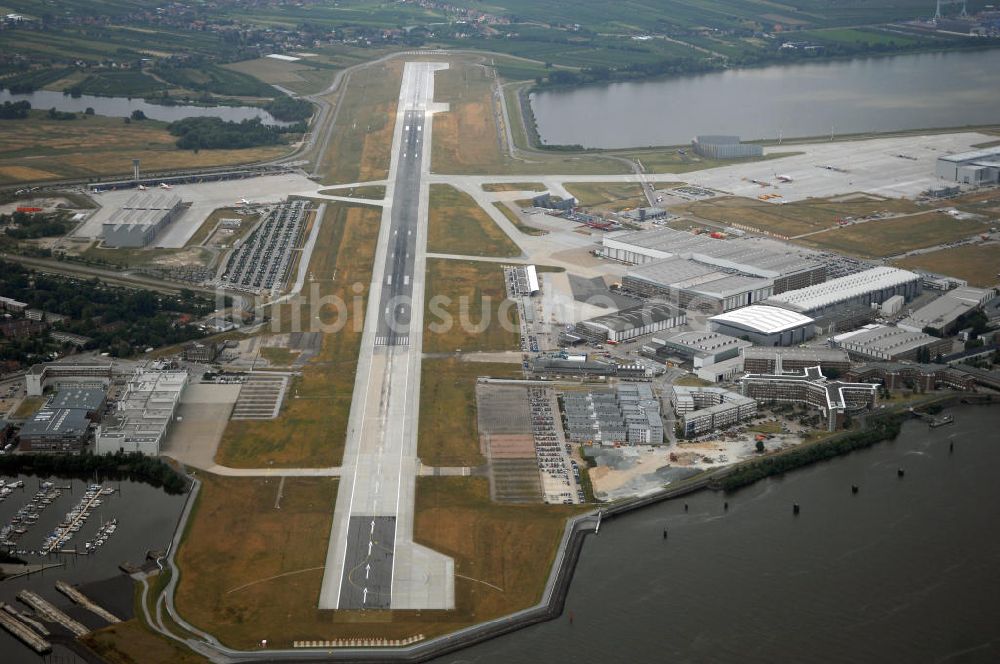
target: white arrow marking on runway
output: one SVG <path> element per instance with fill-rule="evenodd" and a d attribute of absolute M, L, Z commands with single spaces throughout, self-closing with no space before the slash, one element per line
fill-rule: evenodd
<path fill-rule="evenodd" d="M 366 586 L 363 590 L 363 604 L 367 602 L 366 601 L 368 590 Z"/>
<path fill-rule="evenodd" d="M 366 580 L 370 579 L 369 578 L 370 570 L 370 564 L 367 564 L 366 567 Z"/>
<path fill-rule="evenodd" d="M 368 546 L 368 554 L 370 557 L 373 544 L 373 543 L 370 539 Z"/>
<path fill-rule="evenodd" d="M 371 521 L 370 534 L 373 534 L 375 522 L 374 519 Z"/>

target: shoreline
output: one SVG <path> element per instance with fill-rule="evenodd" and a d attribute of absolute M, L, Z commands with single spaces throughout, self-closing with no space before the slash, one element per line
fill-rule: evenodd
<path fill-rule="evenodd" d="M 568 593 L 586 537 L 597 532 L 601 520 L 622 516 L 645 507 L 707 489 L 715 491 L 724 490 L 719 481 L 739 469 L 753 464 L 758 460 L 751 460 L 702 473 L 644 496 L 616 501 L 591 512 L 568 519 L 541 600 L 531 607 L 482 623 L 477 624 L 403 648 L 340 648 L 336 650 L 309 648 L 300 648 L 260 651 L 244 651 L 228 648 L 211 635 L 185 621 L 175 610 L 172 596 L 181 573 L 174 560 L 201 484 L 195 477 L 165 561 L 173 572 L 163 597 L 170 617 L 182 628 L 203 637 L 205 641 L 193 642 L 152 625 L 150 627 L 165 636 L 182 642 L 213 661 L 268 661 L 274 659 L 301 661 L 388 662 L 424 662 L 498 637 L 538 623 L 550 621 L 562 615 Z M 948 393 L 921 402 L 913 409 L 922 410 L 934 405 L 946 408 L 962 405 L 999 405 L 993 394 Z M 900 416 L 904 421 L 917 416 L 908 408 L 901 406 L 885 416 Z M 761 477 L 746 486 L 767 477 L 814 466 L 816 461 Z M 838 440 L 854 431 L 844 433 L 808 444 L 813 446 Z M 775 454 L 774 457 L 805 449 L 800 445 Z M 844 449 L 834 456 L 845 456 L 856 450 Z"/>

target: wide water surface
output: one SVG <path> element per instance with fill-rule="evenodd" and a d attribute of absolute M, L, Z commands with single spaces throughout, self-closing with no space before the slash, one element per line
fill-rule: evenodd
<path fill-rule="evenodd" d="M 744 139 L 768 139 L 836 134 L 876 132 L 1000 123 L 1000 50 L 922 54 L 734 70 L 701 75 L 540 92 L 532 95 L 532 107 L 542 139 L 551 144 L 580 144 L 588 147 L 611 148 L 685 144 L 698 134 L 738 134 Z"/>
<path fill-rule="evenodd" d="M 7 90 L 0 90 L 0 102 L 25 100 L 31 103 L 33 109 L 45 111 L 55 107 L 58 111 L 83 113 L 87 108 L 93 108 L 96 115 L 112 117 L 129 117 L 134 110 L 141 110 L 149 119 L 171 122 L 190 117 L 217 117 L 227 121 L 237 122 L 258 118 L 265 124 L 280 125 L 290 124 L 276 120 L 269 112 L 259 108 L 244 106 L 200 106 L 179 104 L 171 106 L 150 103 L 139 98 L 111 97 L 84 95 L 75 98 L 60 92 L 41 90 L 26 94 L 12 94 Z"/>
<path fill-rule="evenodd" d="M 440 662 L 512 663 L 701 662 L 725 663 L 824 662 L 1000 662 L 1000 493 L 995 472 L 1000 463 L 1000 407 L 963 407 L 953 410 L 957 423 L 932 430 L 918 421 L 907 422 L 899 439 L 762 482 L 730 495 L 705 492 L 670 501 L 604 523 L 598 536 L 587 537 L 562 617 L 442 658 Z M 791 512 L 795 501 L 802 506 L 798 517 Z"/>

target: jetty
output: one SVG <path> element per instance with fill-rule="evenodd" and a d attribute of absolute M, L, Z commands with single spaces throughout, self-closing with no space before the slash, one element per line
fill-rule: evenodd
<path fill-rule="evenodd" d="M 25 624 L 5 611 L 0 611 L 0 625 L 14 636 L 23 642 L 39 654 L 44 654 L 51 652 L 52 648 L 51 644 L 37 634 L 29 627 Z"/>
<path fill-rule="evenodd" d="M 45 637 L 50 636 L 51 632 L 42 623 L 19 611 L 13 606 L 0 601 L 0 610 L 5 611 L 15 618 L 28 625 L 36 632 Z"/>
<path fill-rule="evenodd" d="M 29 606 L 39 615 L 49 621 L 61 625 L 76 636 L 81 637 L 89 633 L 89 629 L 60 610 L 43 598 L 30 590 L 21 590 L 16 597 Z"/>
<path fill-rule="evenodd" d="M 91 600 L 76 588 L 61 580 L 55 583 L 57 589 L 69 598 L 70 600 L 88 610 L 107 622 L 113 624 L 122 622 L 120 619 Z"/>

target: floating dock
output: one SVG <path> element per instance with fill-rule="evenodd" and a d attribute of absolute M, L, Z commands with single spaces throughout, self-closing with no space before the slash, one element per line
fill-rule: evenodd
<path fill-rule="evenodd" d="M 73 619 L 40 596 L 33 592 L 28 590 L 22 590 L 18 593 L 17 598 L 32 608 L 42 617 L 51 622 L 58 623 L 76 636 L 81 637 L 89 633 L 90 630 L 84 625 Z"/>
<path fill-rule="evenodd" d="M 45 654 L 51 652 L 52 648 L 51 644 L 42 638 L 25 624 L 5 611 L 0 611 L 0 625 L 14 636 L 23 642 L 39 654 Z"/>
<path fill-rule="evenodd" d="M 55 583 L 57 589 L 65 595 L 72 601 L 90 611 L 107 622 L 113 624 L 123 622 L 118 618 L 91 600 L 76 588 L 61 580 Z"/>
<path fill-rule="evenodd" d="M 50 636 L 51 632 L 41 623 L 26 615 L 25 613 L 17 611 L 15 607 L 0 601 L 0 609 L 7 612 L 13 617 L 26 624 L 44 637 Z"/>

